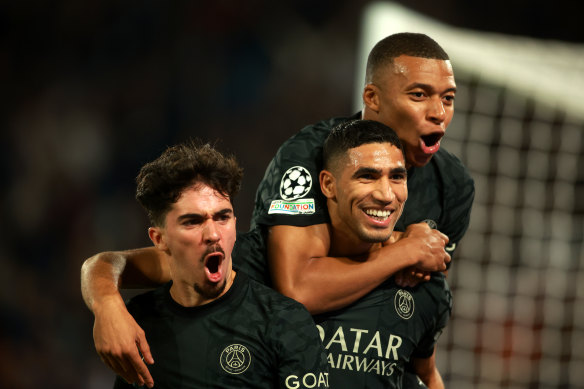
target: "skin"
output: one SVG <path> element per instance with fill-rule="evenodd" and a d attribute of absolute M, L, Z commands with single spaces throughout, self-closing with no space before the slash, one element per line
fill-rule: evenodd
<path fill-rule="evenodd" d="M 165 225 L 161 227 L 149 227 L 149 235 L 156 248 L 166 253 L 170 258 L 170 272 L 173 282 L 170 292 L 173 299 L 183 306 L 190 307 L 206 304 L 223 295 L 231 286 L 235 273 L 232 269 L 231 253 L 235 242 L 236 233 L 233 209 L 228 197 L 222 195 L 208 185 L 201 185 L 186 189 L 172 206 L 165 218 Z M 218 262 L 216 268 L 207 264 Z"/>
<path fill-rule="evenodd" d="M 268 260 L 274 287 L 282 293 L 302 303 L 313 314 L 341 308 L 354 302 L 401 270 L 408 269 L 395 276 L 403 286 L 413 285 L 420 280 L 410 275 L 417 273 L 419 277 L 426 271 L 444 271 L 451 257 L 443 250 L 449 239 L 437 230 L 432 230 L 424 223 L 409 226 L 397 242 L 352 258 L 347 254 L 335 256 L 330 253 L 331 227 L 327 224 L 298 227 L 281 225 L 270 227 L 267 244 Z M 425 144 L 423 137 L 430 135 L 440 139 L 452 118 L 455 89 L 454 77 L 449 61 L 426 59 L 408 56 L 400 56 L 394 60 L 394 64 L 376 75 L 364 88 L 362 118 L 382 122 L 395 130 L 406 147 L 406 167 L 421 166 L 429 162 L 439 144 Z M 137 281 L 140 285 L 158 284 L 170 279 L 168 256 L 152 247 L 123 252 L 107 252 L 98 254 L 86 260 L 82 268 L 82 291 L 85 302 L 95 315 L 94 336 L 96 348 L 101 355 L 107 355 L 115 371 L 130 382 L 149 382 L 150 376 L 138 353 L 139 348 L 147 361 L 151 360 L 143 332 L 126 310 L 117 288 Z M 127 277 L 125 267 L 133 271 Z"/>
<path fill-rule="evenodd" d="M 432 156 L 439 149 L 439 144 L 426 145 L 423 137 L 432 135 L 440 141 L 453 117 L 456 86 L 450 61 L 446 61 L 406 56 L 400 56 L 394 60 L 394 65 L 386 71 L 374 76 L 372 82 L 367 84 L 364 89 L 363 96 L 365 107 L 362 118 L 382 122 L 395 130 L 406 152 L 407 168 L 423 166 L 429 162 Z"/>
<path fill-rule="evenodd" d="M 363 96 L 365 107 L 362 118 L 382 122 L 395 130 L 406 152 L 407 168 L 423 166 L 429 162 L 432 156 L 439 148 L 439 143 L 433 147 L 426 145 L 422 137 L 432 135 L 441 140 L 452 119 L 454 112 L 454 101 L 456 90 L 456 86 L 450 61 L 446 61 L 406 56 L 400 56 L 394 60 L 394 66 L 374 77 L 372 81 L 365 86 Z"/>
<path fill-rule="evenodd" d="M 349 150 L 345 158 L 338 162 L 333 171 L 323 170 L 320 175 L 322 193 L 329 199 L 327 203 L 332 226 L 331 253 L 343 253 L 347 255 L 356 255 L 368 252 L 375 248 L 379 249 L 382 243 L 389 239 L 396 223 L 402 213 L 407 196 L 407 173 L 401 150 L 388 143 L 382 144 L 374 143 L 362 145 Z"/>

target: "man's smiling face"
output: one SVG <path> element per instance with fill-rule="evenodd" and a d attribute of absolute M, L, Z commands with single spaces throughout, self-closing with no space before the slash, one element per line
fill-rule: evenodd
<path fill-rule="evenodd" d="M 341 232 L 346 237 L 355 242 L 377 243 L 386 241 L 390 237 L 395 225 L 403 210 L 407 196 L 407 173 L 402 151 L 397 147 L 389 143 L 370 143 L 349 149 L 332 174 L 334 178 L 334 207 L 329 207 L 330 214 L 333 227 Z"/>

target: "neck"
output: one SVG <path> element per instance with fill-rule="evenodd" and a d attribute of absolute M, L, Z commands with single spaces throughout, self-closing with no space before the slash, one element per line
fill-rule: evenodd
<path fill-rule="evenodd" d="M 379 249 L 382 245 L 382 243 L 369 243 L 361 240 L 353 234 L 344 230 L 340 225 L 338 220 L 331 214 L 330 246 L 329 251 L 329 255 L 334 257 L 338 256 L 341 257 L 352 257 L 352 259 L 360 259 L 360 257 L 366 258 L 367 254 L 372 251 Z"/>
<path fill-rule="evenodd" d="M 173 300 L 184 307 L 193 307 L 207 304 L 218 299 L 226 293 L 232 286 L 236 273 L 230 266 L 225 277 L 225 286 L 221 292 L 215 296 L 211 297 L 205 294 L 202 294 L 198 291 L 196 286 L 191 283 L 172 277 L 173 283 L 170 289 L 170 294 Z"/>

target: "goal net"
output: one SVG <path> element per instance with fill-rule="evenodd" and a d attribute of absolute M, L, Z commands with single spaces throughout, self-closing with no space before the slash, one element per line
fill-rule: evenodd
<path fill-rule="evenodd" d="M 451 320 L 438 344 L 437 365 L 448 388 L 584 388 L 584 140 L 584 46 L 552 41 L 544 41 L 453 28 L 391 3 L 373 3 L 364 13 L 356 79 L 356 105 L 361 109 L 360 93 L 362 89 L 366 56 L 376 42 L 389 34 L 406 31 L 426 33 L 440 43 L 450 55 L 458 86 L 453 120 L 441 145 L 461 158 L 475 179 L 476 193 L 469 229 L 454 259 L 448 278 L 455 299 Z"/>

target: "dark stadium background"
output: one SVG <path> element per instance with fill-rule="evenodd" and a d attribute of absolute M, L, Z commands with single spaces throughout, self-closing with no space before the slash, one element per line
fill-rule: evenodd
<path fill-rule="evenodd" d="M 0 388 L 110 388 L 113 378 L 94 352 L 92 336 L 92 315 L 82 303 L 78 275 L 83 260 L 98 251 L 147 246 L 146 219 L 133 197 L 134 178 L 140 166 L 158 155 L 168 145 L 196 136 L 216 143 L 220 149 L 235 153 L 245 170 L 244 188 L 235 202 L 239 228 L 248 228 L 255 189 L 267 164 L 282 141 L 307 124 L 324 118 L 353 113 L 354 77 L 361 11 L 368 1 L 148 1 L 21 1 L 0 2 L 0 96 L 2 139 L 2 195 L 0 247 Z M 476 2 L 449 0 L 441 1 L 400 1 L 403 5 L 454 26 L 584 44 L 581 14 L 570 2 L 524 1 Z"/>

